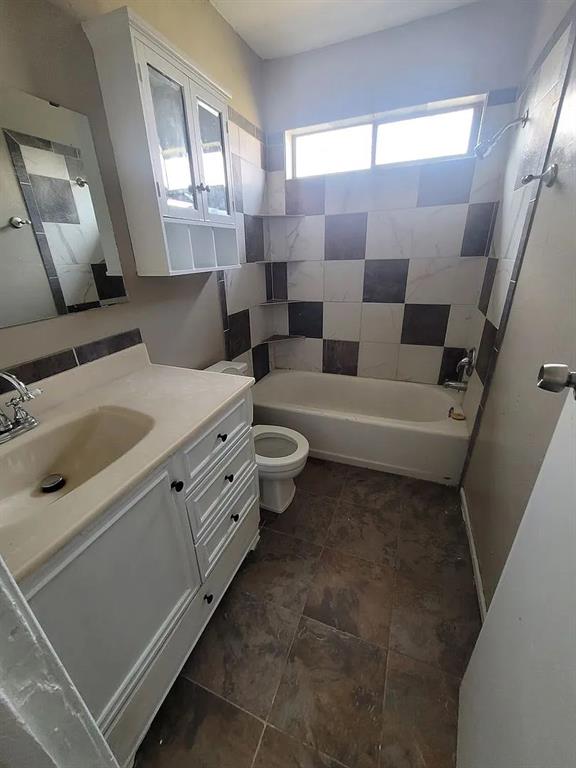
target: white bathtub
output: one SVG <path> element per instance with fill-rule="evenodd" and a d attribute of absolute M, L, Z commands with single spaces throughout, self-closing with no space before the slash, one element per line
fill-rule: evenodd
<path fill-rule="evenodd" d="M 438 386 L 310 372 L 275 370 L 254 386 L 255 423 L 280 425 L 296 429 L 308 438 L 312 456 L 452 485 L 458 484 L 463 466 L 469 437 L 467 422 L 450 419 L 447 412 L 453 406 L 460 410 L 461 395 Z"/>

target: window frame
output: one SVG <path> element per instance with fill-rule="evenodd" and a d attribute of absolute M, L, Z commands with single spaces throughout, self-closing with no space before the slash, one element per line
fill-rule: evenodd
<path fill-rule="evenodd" d="M 299 137 L 329 132 L 359 125 L 372 125 L 371 148 L 371 163 L 369 168 L 329 172 L 320 176 L 331 176 L 343 173 L 366 172 L 382 169 L 441 162 L 474 157 L 473 151 L 478 141 L 482 117 L 486 104 L 486 94 L 445 102 L 437 102 L 410 109 L 406 109 L 317 125 L 305 128 L 286 131 L 285 140 L 287 179 L 304 179 L 318 177 L 313 175 L 300 177 L 296 173 L 296 141 Z M 473 108 L 473 114 L 468 146 L 465 153 L 389 163 L 376 163 L 376 149 L 378 129 L 380 125 L 463 110 Z"/>

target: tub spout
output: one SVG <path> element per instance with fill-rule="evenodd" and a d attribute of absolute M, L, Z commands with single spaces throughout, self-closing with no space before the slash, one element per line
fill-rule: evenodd
<path fill-rule="evenodd" d="M 466 392 L 468 385 L 468 383 L 463 381 L 445 381 L 443 385 L 446 388 L 460 392 Z"/>

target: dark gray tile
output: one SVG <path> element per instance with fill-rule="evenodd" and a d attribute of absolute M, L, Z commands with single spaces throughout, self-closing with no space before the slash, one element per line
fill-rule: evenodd
<path fill-rule="evenodd" d="M 405 299 L 406 287 L 409 263 L 409 259 L 386 259 L 384 260 L 369 260 L 365 261 L 363 291 L 363 301 L 379 303 L 403 303 Z"/>
<path fill-rule="evenodd" d="M 85 170 L 84 165 L 82 161 L 79 157 L 73 156 L 66 156 L 65 161 L 68 172 L 69 177 L 71 181 L 75 181 L 78 177 L 85 178 Z"/>
<path fill-rule="evenodd" d="M 299 490 L 316 495 L 324 496 L 338 500 L 345 485 L 347 476 L 349 469 L 347 465 L 322 460 L 317 458 L 309 457 L 304 470 L 296 479 L 296 484 Z"/>
<path fill-rule="evenodd" d="M 289 304 L 288 308 L 289 326 L 289 331 L 290 335 L 301 335 L 312 338 L 322 338 L 323 334 L 323 302 L 295 302 Z"/>
<path fill-rule="evenodd" d="M 249 310 L 248 309 L 228 315 L 229 329 L 229 335 L 230 355 L 232 359 L 245 352 L 251 348 L 250 322 Z"/>
<path fill-rule="evenodd" d="M 285 662 L 298 622 L 298 616 L 278 605 L 260 600 L 233 587 L 226 595 L 217 609 L 184 667 L 182 674 L 188 679 L 194 681 L 257 716 L 265 718 L 268 714 L 281 677 Z"/>
<path fill-rule="evenodd" d="M 330 373 L 356 376 L 357 374 L 359 347 L 359 342 L 323 339 L 323 373 Z"/>
<path fill-rule="evenodd" d="M 375 563 L 385 563 L 395 567 L 397 559 L 398 540 L 400 519 L 398 514 L 394 510 L 386 509 L 372 509 L 368 507 L 354 506 L 340 502 L 334 513 L 327 537 L 326 546 Z"/>
<path fill-rule="evenodd" d="M 495 106 L 512 103 L 515 103 L 518 97 L 518 87 L 508 87 L 499 89 L 491 90 L 488 94 L 486 106 Z"/>
<path fill-rule="evenodd" d="M 42 221 L 49 222 L 79 224 L 80 222 L 70 182 L 67 180 L 31 174 L 29 176 L 32 189 Z"/>
<path fill-rule="evenodd" d="M 142 343 L 142 337 L 139 329 L 133 329 L 121 333 L 85 344 L 75 348 L 76 355 L 78 359 L 79 364 L 84 364 L 133 346 Z"/>
<path fill-rule="evenodd" d="M 485 271 L 480 295 L 478 305 L 478 309 L 486 316 L 489 304 L 494 281 L 499 259 L 492 258 L 488 258 Z"/>
<path fill-rule="evenodd" d="M 244 208 L 243 197 L 242 177 L 241 170 L 241 158 L 237 155 L 233 153 L 231 156 L 232 174 L 234 186 L 234 200 L 236 213 L 242 213 Z"/>
<path fill-rule="evenodd" d="M 387 513 L 399 514 L 406 504 L 408 500 L 406 486 L 408 479 L 400 476 L 360 467 L 349 467 L 344 487 L 341 496 L 341 500 L 346 503 L 362 507 L 367 507 Z"/>
<path fill-rule="evenodd" d="M 432 346 L 444 346 L 450 310 L 450 305 L 405 304 L 401 340 L 401 344 L 410 344 Z"/>
<path fill-rule="evenodd" d="M 57 272 L 47 238 L 45 234 L 41 232 L 34 232 L 34 234 L 38 247 L 44 268 L 48 277 L 58 279 L 58 275 Z"/>
<path fill-rule="evenodd" d="M 206 690 L 183 678 L 179 678 L 174 684 L 157 715 L 136 756 L 135 768 L 185 768 L 190 765 L 205 768 L 251 768 L 264 726 L 262 722 Z"/>
<path fill-rule="evenodd" d="M 29 217 L 32 223 L 32 228 L 36 234 L 44 233 L 44 228 L 34 192 L 31 184 L 21 183 L 21 191 L 25 202 Z"/>
<path fill-rule="evenodd" d="M 465 203 L 469 202 L 475 163 L 474 158 L 451 160 L 421 165 L 417 206 L 432 206 Z"/>
<path fill-rule="evenodd" d="M 264 138 L 264 134 L 261 129 L 231 107 L 228 107 L 228 114 L 229 120 L 237 125 L 263 143 Z"/>
<path fill-rule="evenodd" d="M 265 272 L 266 294 L 266 299 L 270 300 L 274 298 L 273 289 L 272 264 L 268 262 L 265 266 Z"/>
<path fill-rule="evenodd" d="M 126 296 L 126 292 L 124 282 L 122 276 L 109 276 L 107 273 L 107 266 L 105 262 L 91 265 L 91 267 L 99 300 L 109 300 Z"/>
<path fill-rule="evenodd" d="M 454 677 L 430 666 L 390 651 L 388 666 L 381 749 L 380 768 L 454 768 L 456 761 L 456 748 L 459 680 Z"/>
<path fill-rule="evenodd" d="M 403 538 L 401 529 L 398 550 L 398 570 L 401 575 L 411 578 L 416 582 L 440 587 L 449 592 L 453 589 L 467 590 L 473 595 L 473 582 L 470 557 L 467 542 L 455 542 L 435 537 L 426 543 L 419 540 L 407 540 Z"/>
<path fill-rule="evenodd" d="M 79 158 L 79 150 L 71 145 L 64 144 L 57 142 L 52 142 L 52 148 L 54 152 L 65 156 L 69 158 Z"/>
<path fill-rule="evenodd" d="M 246 263 L 259 262 L 264 260 L 264 237 L 263 220 L 261 217 L 244 214 L 245 245 L 246 249 Z"/>
<path fill-rule="evenodd" d="M 225 282 L 218 280 L 217 282 L 217 286 L 220 308 L 224 332 L 229 329 L 228 314 L 226 293 Z"/>
<path fill-rule="evenodd" d="M 288 297 L 287 276 L 287 263 L 273 263 L 271 266 L 272 294 L 273 299 L 286 301 Z"/>
<path fill-rule="evenodd" d="M 394 570 L 388 565 L 370 562 L 330 549 L 325 549 L 321 556 L 316 574 L 312 583 L 304 610 L 306 616 L 375 644 L 387 646 L 389 633 L 394 577 Z"/>
<path fill-rule="evenodd" d="M 58 278 L 48 277 L 48 283 L 58 315 L 66 315 L 68 312 L 62 289 L 60 282 Z"/>
<path fill-rule="evenodd" d="M 74 304 L 68 304 L 67 309 L 68 313 L 76 313 L 86 311 L 90 309 L 98 308 L 102 306 L 99 301 L 93 301 L 89 302 L 85 302 Z"/>
<path fill-rule="evenodd" d="M 299 484 L 294 499 L 286 511 L 280 514 L 271 513 L 266 522 L 266 527 L 270 530 L 292 536 L 314 544 L 321 545 L 325 543 L 332 518 L 336 504 L 335 500 L 325 496 L 317 496 L 300 489 Z"/>
<path fill-rule="evenodd" d="M 325 182 L 324 177 L 314 177 L 312 178 L 287 180 L 285 189 L 286 195 L 286 214 L 296 214 L 311 215 L 324 214 L 325 186 Z"/>
<path fill-rule="evenodd" d="M 464 348 L 460 348 L 444 347 L 440 370 L 438 381 L 438 384 L 443 384 L 447 381 L 457 381 L 458 377 L 457 366 L 459 362 L 467 356 L 467 350 Z"/>
<path fill-rule="evenodd" d="M 7 370 L 26 384 L 32 384 L 40 380 L 63 372 L 71 369 L 77 366 L 76 358 L 72 349 L 68 349 L 42 358 L 22 363 L 16 366 L 10 368 Z M 10 384 L 0 379 L 0 393 L 4 393 L 11 390 Z"/>
<path fill-rule="evenodd" d="M 52 151 L 52 143 L 48 140 L 23 133 L 18 132 L 11 129 L 8 132 L 18 144 L 32 147 L 49 151 Z"/>
<path fill-rule="evenodd" d="M 286 734 L 268 725 L 263 736 L 253 768 L 342 768 L 342 764 L 321 753 L 314 750 L 300 743 Z"/>
<path fill-rule="evenodd" d="M 461 253 L 461 257 L 487 257 L 490 252 L 495 222 L 498 209 L 498 202 L 492 203 L 478 203 L 470 204 L 468 208 L 467 216 Z"/>
<path fill-rule="evenodd" d="M 491 322 L 486 319 L 484 325 L 483 331 L 478 351 L 476 363 L 476 370 L 483 384 L 485 383 L 496 340 L 497 330 Z"/>
<path fill-rule="evenodd" d="M 254 378 L 258 381 L 268 374 L 270 370 L 269 353 L 268 344 L 262 343 L 253 348 L 252 349 L 252 354 Z"/>
<path fill-rule="evenodd" d="M 319 546 L 274 531 L 267 527 L 261 530 L 261 540 L 256 550 L 248 555 L 236 577 L 235 587 L 263 600 L 270 601 L 299 614 L 304 606 L 321 551 Z"/>
<path fill-rule="evenodd" d="M 365 258 L 367 223 L 367 213 L 354 213 L 352 214 L 331 215 L 325 217 L 325 260 L 360 260 Z"/>
<path fill-rule="evenodd" d="M 378 762 L 382 699 L 384 688 L 386 653 L 380 648 L 303 617 L 299 626 L 269 720 L 274 725 L 300 741 L 308 744 L 347 765 L 357 768 L 377 768 Z"/>
<path fill-rule="evenodd" d="M 4 130 L 3 132 L 16 176 L 19 182 L 25 183 L 29 183 L 29 177 L 19 145 L 12 137 L 8 131 Z"/>
<path fill-rule="evenodd" d="M 466 543 L 466 535 L 463 524 L 459 494 L 457 488 L 405 477 L 401 497 L 401 540 L 441 546 L 445 543 Z"/>

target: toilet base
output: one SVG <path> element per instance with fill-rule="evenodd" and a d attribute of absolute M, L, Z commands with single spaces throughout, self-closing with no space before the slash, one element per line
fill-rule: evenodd
<path fill-rule="evenodd" d="M 285 511 L 292 501 L 295 495 L 296 487 L 293 479 L 265 479 L 259 478 L 260 494 L 260 505 L 263 509 L 279 514 Z"/>

